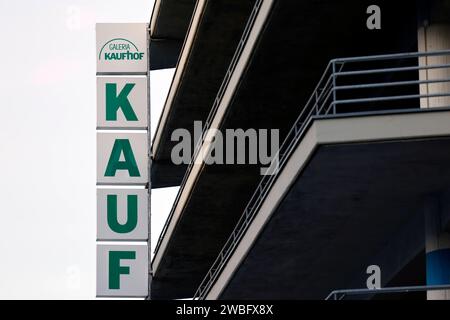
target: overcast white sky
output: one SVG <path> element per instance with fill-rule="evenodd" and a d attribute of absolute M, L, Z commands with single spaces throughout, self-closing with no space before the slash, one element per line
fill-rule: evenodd
<path fill-rule="evenodd" d="M 33 298 L 39 299 L 58 298 L 77 298 L 90 299 L 95 297 L 95 262 L 96 188 L 95 184 L 96 150 L 95 26 L 95 22 L 149 22 L 154 0 L 0 0 L 0 26 L 2 38 L 0 92 L 1 103 L 0 110 L 0 138 L 2 174 L 0 178 L 0 299 Z M 151 73 L 152 130 L 157 123 L 173 74 L 173 69 Z M 151 238 L 156 240 L 176 194 L 177 187 L 153 192 L 152 207 L 153 222 Z"/>

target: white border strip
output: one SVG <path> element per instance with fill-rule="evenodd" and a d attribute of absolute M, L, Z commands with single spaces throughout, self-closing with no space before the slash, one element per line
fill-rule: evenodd
<path fill-rule="evenodd" d="M 151 36 L 153 36 L 158 18 L 159 18 L 161 2 L 161 0 L 155 0 L 154 4 L 150 21 L 150 28 Z"/>

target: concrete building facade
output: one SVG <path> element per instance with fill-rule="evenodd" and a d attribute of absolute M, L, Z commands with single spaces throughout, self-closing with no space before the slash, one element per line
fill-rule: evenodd
<path fill-rule="evenodd" d="M 375 12 L 371 1 L 201 0 L 156 0 L 151 21 L 150 53 L 155 56 L 151 70 L 176 66 L 175 74 L 153 142 L 152 188 L 180 185 L 180 190 L 159 240 L 153 262 L 152 299 L 323 299 L 340 289 L 339 297 L 373 299 L 395 298 L 444 299 L 449 298 L 450 272 L 450 26 L 450 1 L 377 1 Z M 205 164 L 204 159 L 212 143 L 201 134 L 192 146 L 193 153 L 190 165 L 175 165 L 171 160 L 172 132 L 180 127 L 193 134 L 195 121 L 201 121 L 206 129 L 278 129 L 280 137 L 280 169 L 275 175 L 261 176 L 259 164 Z M 364 291 L 374 274 L 369 270 L 379 270 L 381 288 L 396 288 L 385 294 Z M 368 19 L 379 19 L 379 27 L 370 28 Z M 356 295 L 345 289 L 364 289 Z"/>

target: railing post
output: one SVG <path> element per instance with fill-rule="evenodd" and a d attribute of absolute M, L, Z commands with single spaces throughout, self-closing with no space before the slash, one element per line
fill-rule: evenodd
<path fill-rule="evenodd" d="M 336 62 L 337 61 L 333 60 L 332 65 L 332 75 L 333 79 L 332 83 L 333 97 L 332 106 L 333 104 L 333 115 L 336 115 L 336 89 L 335 91 L 336 84 Z"/>
<path fill-rule="evenodd" d="M 319 106 L 318 92 L 320 89 L 319 87 L 318 90 L 315 91 L 315 114 L 318 115 L 319 111 L 319 109 L 318 104 Z"/>

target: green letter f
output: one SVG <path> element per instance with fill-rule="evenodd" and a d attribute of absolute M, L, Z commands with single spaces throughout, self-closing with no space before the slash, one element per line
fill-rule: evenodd
<path fill-rule="evenodd" d="M 120 274 L 126 274 L 126 275 L 130 274 L 130 267 L 126 266 L 121 266 L 119 261 L 123 259 L 127 259 L 134 260 L 136 257 L 136 252 L 132 251 L 109 251 L 109 289 L 120 289 Z"/>

